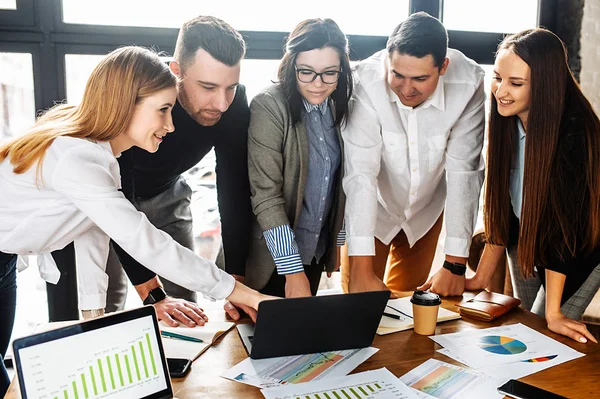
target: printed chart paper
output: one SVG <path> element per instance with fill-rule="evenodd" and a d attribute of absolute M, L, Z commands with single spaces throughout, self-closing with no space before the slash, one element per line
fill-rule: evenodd
<path fill-rule="evenodd" d="M 377 399 L 417 399 L 419 398 L 412 390 L 386 369 L 382 368 L 377 370 L 364 372 L 343 377 L 328 378 L 326 379 L 299 384 L 290 384 L 279 387 L 262 389 L 261 391 L 266 399 L 296 399 L 300 397 L 303 399 L 334 399 L 341 398 L 364 399 L 368 398 Z"/>
<path fill-rule="evenodd" d="M 433 336 L 429 337 L 443 347 L 439 352 L 497 379 L 502 382 L 512 378 L 519 378 L 580 357 L 585 355 L 565 345 L 522 324 L 518 324 Z"/>
<path fill-rule="evenodd" d="M 223 373 L 222 377 L 262 388 L 291 384 L 302 383 L 323 378 L 337 377 L 346 375 L 378 351 L 377 348 L 370 347 L 359 349 L 332 351 L 320 353 L 263 359 L 254 359 L 248 358 Z"/>
<path fill-rule="evenodd" d="M 433 359 L 430 359 L 401 377 L 400 380 L 413 389 L 414 389 L 418 396 L 425 399 L 435 398 L 442 399 L 477 399 L 481 398 L 494 399 L 496 398 L 501 399 L 504 395 L 498 394 L 496 388 L 501 384 L 496 380 L 476 371 L 453 365 Z"/>

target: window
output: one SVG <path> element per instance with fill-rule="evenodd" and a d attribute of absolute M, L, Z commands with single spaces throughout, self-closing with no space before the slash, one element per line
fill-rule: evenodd
<path fill-rule="evenodd" d="M 15 10 L 17 9 L 16 0 L 0 0 L 0 9 L 9 10 Z"/>
<path fill-rule="evenodd" d="M 445 0 L 443 3 L 443 22 L 448 30 L 476 31 L 487 32 L 512 33 L 537 26 L 538 8 L 538 0 L 506 0 L 494 2 L 477 0 Z"/>
<path fill-rule="evenodd" d="M 368 7 L 352 8 L 346 0 L 332 0 L 325 2 L 318 0 L 308 0 L 289 3 L 284 6 L 277 0 L 229 0 L 225 6 L 223 2 L 214 2 L 191 0 L 171 0 L 168 6 L 161 0 L 107 0 L 94 2 L 75 0 L 63 0 L 63 8 L 64 22 L 71 23 L 102 25 L 162 27 L 178 28 L 187 20 L 196 15 L 213 15 L 223 19 L 239 30 L 248 31 L 269 31 L 290 32 L 299 21 L 317 16 L 324 18 L 333 17 L 345 34 L 379 35 L 388 36 L 397 24 L 408 16 L 408 0 L 396 0 L 392 11 L 388 0 L 371 0 Z"/>
<path fill-rule="evenodd" d="M 272 84 L 273 81 L 276 81 L 278 67 L 281 60 L 270 60 L 248 59 L 243 59 L 241 66 L 240 83 L 246 87 L 248 102 L 250 102 L 255 95 L 268 86 Z"/>
<path fill-rule="evenodd" d="M 35 117 L 35 104 L 33 78 L 32 55 L 28 53 L 0 53 L 0 140 L 21 135 L 34 123 Z"/>

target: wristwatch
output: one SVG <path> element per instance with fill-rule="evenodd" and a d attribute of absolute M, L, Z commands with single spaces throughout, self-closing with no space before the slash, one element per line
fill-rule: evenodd
<path fill-rule="evenodd" d="M 149 305 L 154 304 L 166 298 L 167 295 L 162 287 L 156 287 L 149 292 L 148 296 L 144 299 L 143 304 L 145 305 Z"/>
<path fill-rule="evenodd" d="M 447 261 L 444 261 L 443 266 L 444 268 L 448 270 L 453 274 L 460 276 L 464 276 L 466 272 L 466 265 L 459 263 L 455 263 Z"/>

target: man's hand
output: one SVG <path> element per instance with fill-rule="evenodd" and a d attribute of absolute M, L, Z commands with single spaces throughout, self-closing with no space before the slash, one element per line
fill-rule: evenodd
<path fill-rule="evenodd" d="M 159 320 L 161 320 L 172 327 L 177 327 L 180 322 L 190 327 L 194 327 L 197 325 L 202 326 L 208 321 L 208 317 L 204 314 L 203 309 L 199 308 L 196 304 L 183 299 L 174 298 L 167 296 L 166 298 L 158 302 L 153 305 L 156 311 Z"/>
<path fill-rule="evenodd" d="M 349 259 L 350 273 L 349 277 L 348 290 L 351 293 L 388 290 L 387 286 L 383 282 L 382 280 L 377 277 L 373 271 L 373 256 L 351 256 Z M 392 293 L 390 298 L 396 298 Z"/>
<path fill-rule="evenodd" d="M 589 340 L 595 343 L 599 343 L 588 330 L 585 324 L 569 318 L 559 313 L 551 313 L 546 315 L 546 319 L 550 330 L 556 333 L 569 337 L 574 340 L 581 343 L 585 343 Z"/>
<path fill-rule="evenodd" d="M 286 275 L 285 292 L 285 298 L 301 297 L 305 297 L 312 296 L 309 281 L 304 272 L 300 272 Z"/>
<path fill-rule="evenodd" d="M 448 270 L 442 267 L 438 272 L 433 275 L 426 283 L 419 287 L 417 287 L 417 290 L 429 290 L 442 296 L 458 296 L 463 294 L 465 286 L 465 276 L 460 276 L 453 274 Z"/>

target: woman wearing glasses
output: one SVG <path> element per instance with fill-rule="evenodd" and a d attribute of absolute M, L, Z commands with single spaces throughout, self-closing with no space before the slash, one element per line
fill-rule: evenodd
<path fill-rule="evenodd" d="M 248 148 L 249 172 L 253 211 L 256 217 L 253 223 L 249 255 L 246 268 L 246 284 L 262 292 L 284 297 L 310 296 L 316 294 L 322 271 L 330 273 L 339 267 L 338 237 L 343 242 L 342 226 L 344 210 L 344 196 L 341 184 L 343 170 L 340 126 L 347 118 L 349 101 L 352 91 L 352 74 L 350 69 L 348 40 L 332 19 L 309 19 L 298 24 L 288 37 L 283 58 L 278 69 L 278 82 L 262 91 L 252 100 Z"/>

